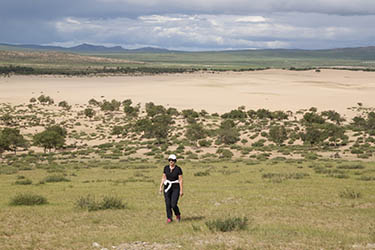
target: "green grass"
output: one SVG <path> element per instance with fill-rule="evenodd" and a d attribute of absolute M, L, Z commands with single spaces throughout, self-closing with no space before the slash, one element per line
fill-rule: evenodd
<path fill-rule="evenodd" d="M 334 67 L 336 66 L 374 68 L 375 64 L 372 51 L 355 51 L 351 52 L 335 51 L 316 51 L 272 50 L 209 52 L 180 52 L 158 53 L 131 52 L 127 53 L 83 53 L 79 54 L 73 53 L 47 52 L 27 50 L 15 51 L 0 47 L 0 66 L 14 65 L 34 68 L 36 73 L 51 74 L 64 74 L 77 75 L 87 72 L 94 73 L 100 69 L 97 73 L 102 74 L 112 74 L 103 70 L 105 66 L 107 69 L 120 67 L 141 68 L 145 69 L 149 68 L 170 69 L 186 69 L 229 70 L 242 70 L 268 68 L 288 68 L 304 69 L 318 67 Z M 141 70 L 140 73 L 147 73 L 147 71 Z"/>
<path fill-rule="evenodd" d="M 9 205 L 14 206 L 26 206 L 43 205 L 48 203 L 46 198 L 40 195 L 27 193 L 20 193 L 22 194 L 17 194 L 16 196 L 11 198 Z"/>
<path fill-rule="evenodd" d="M 184 170 L 184 195 L 179 201 L 182 217 L 181 223 L 164 224 L 166 220 L 163 196 L 158 194 L 158 190 L 163 166 L 162 162 L 123 163 L 95 162 L 94 167 L 66 167 L 66 176 L 72 176 L 71 181 L 45 185 L 36 184 L 26 185 L 13 185 L 17 174 L 36 183 L 48 175 L 47 171 L 41 168 L 10 174 L 0 175 L 0 242 L 5 249 L 92 249 L 93 242 L 97 242 L 103 247 L 109 248 L 125 243 L 142 242 L 177 245 L 184 249 L 278 249 L 282 248 L 297 249 L 347 249 L 355 245 L 365 246 L 373 241 L 374 195 L 375 187 L 372 183 L 359 180 L 351 171 L 348 179 L 332 178 L 316 172 L 309 165 L 327 164 L 323 161 L 311 162 L 305 160 L 273 163 L 270 161 L 256 162 L 248 160 L 236 161 L 207 161 L 202 163 L 183 161 L 178 163 Z M 98 197 L 97 203 L 104 197 L 116 197 L 116 201 L 126 201 L 126 209 L 111 209 L 92 211 L 77 208 L 77 200 L 87 196 Z M 39 194 L 48 200 L 48 204 L 43 206 L 10 206 L 9 201 L 18 193 L 26 193 Z M 229 232 L 211 231 L 207 224 L 219 225 L 219 220 L 229 227 L 236 218 L 250 218 L 247 227 Z M 283 182 L 272 182 L 262 176 L 268 173 L 278 173 L 265 175 L 283 177 Z M 354 164 L 340 160 L 340 162 L 330 161 L 331 167 Z M 206 167 L 210 169 L 210 175 L 199 177 L 194 175 L 199 171 L 205 171 Z M 366 171 L 374 171 L 375 167 L 373 163 L 362 163 Z M 233 171 L 230 175 L 223 174 L 222 170 Z M 147 176 L 149 182 L 127 180 L 144 180 Z M 117 166 L 128 165 L 132 167 L 117 168 Z M 348 193 L 350 197 L 346 199 L 344 193 Z M 170 237 L 171 232 L 178 237 Z M 351 194 L 360 194 L 353 198 Z M 232 221 L 225 223 L 226 218 Z M 111 165 L 115 168 L 106 167 Z"/>

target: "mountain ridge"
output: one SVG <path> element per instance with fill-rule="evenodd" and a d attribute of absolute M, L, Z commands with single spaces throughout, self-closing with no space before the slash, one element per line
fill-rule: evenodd
<path fill-rule="evenodd" d="M 45 45 L 25 44 L 16 44 L 0 43 L 0 46 L 5 47 L 9 49 L 18 49 L 25 50 L 32 49 L 30 50 L 51 51 L 69 52 L 84 53 L 115 53 L 138 52 L 144 52 L 151 53 L 155 52 L 159 53 L 166 52 L 171 52 L 171 50 L 161 48 L 153 47 L 145 47 L 134 49 L 126 49 L 120 46 L 115 46 L 109 47 L 101 45 L 94 45 L 85 43 L 70 47 L 54 46 Z"/>
<path fill-rule="evenodd" d="M 296 53 L 307 52 L 319 53 L 324 52 L 339 52 L 362 51 L 366 52 L 371 51 L 375 51 L 375 46 L 349 47 L 326 49 L 286 49 L 282 48 L 268 49 L 249 49 L 227 50 L 201 51 L 194 51 L 172 50 L 161 48 L 149 46 L 135 49 L 126 49 L 121 46 L 111 46 L 109 47 L 101 45 L 95 45 L 87 43 L 83 43 L 78 45 L 69 47 L 55 46 L 46 45 L 28 44 L 22 44 L 0 43 L 0 46 L 19 49 L 47 50 L 57 51 L 76 52 L 111 52 L 115 53 L 128 52 L 156 52 L 160 53 L 167 52 L 197 53 L 218 52 L 224 53 L 229 52 L 261 52 L 276 52 L 280 53 L 287 52 L 292 52 Z"/>

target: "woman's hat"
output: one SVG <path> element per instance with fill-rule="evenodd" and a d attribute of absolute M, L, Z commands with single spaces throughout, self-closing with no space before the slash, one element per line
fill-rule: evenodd
<path fill-rule="evenodd" d="M 170 156 L 169 154 L 168 161 L 172 160 L 175 161 L 177 160 L 176 155 L 172 154 Z"/>

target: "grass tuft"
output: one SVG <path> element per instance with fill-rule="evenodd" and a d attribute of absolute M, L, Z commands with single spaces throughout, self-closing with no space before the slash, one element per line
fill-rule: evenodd
<path fill-rule="evenodd" d="M 50 175 L 52 176 L 48 176 L 43 179 L 43 181 L 48 183 L 48 182 L 52 183 L 50 182 L 67 182 L 71 181 L 62 175 Z"/>
<path fill-rule="evenodd" d="M 339 195 L 341 198 L 352 199 L 359 199 L 361 197 L 361 193 L 349 188 L 345 188 L 344 190 L 339 193 Z"/>
<path fill-rule="evenodd" d="M 31 185 L 32 183 L 33 182 L 29 179 L 22 179 L 15 181 L 15 184 L 18 185 Z"/>
<path fill-rule="evenodd" d="M 22 194 L 18 194 L 10 200 L 10 205 L 14 206 L 27 205 L 25 206 L 41 205 L 46 204 L 48 203 L 46 198 L 40 195 L 37 195 L 28 193 L 24 193 Z"/>
<path fill-rule="evenodd" d="M 126 205 L 120 198 L 111 196 L 105 196 L 99 201 L 96 200 L 94 196 L 90 195 L 86 195 L 88 196 L 83 196 L 78 198 L 76 202 L 76 207 L 77 207 L 81 209 L 86 209 L 89 211 L 94 211 L 110 209 L 125 209 Z"/>
<path fill-rule="evenodd" d="M 213 232 L 217 231 L 224 232 L 236 231 L 243 230 L 247 229 L 248 223 L 248 218 L 246 217 L 242 218 L 238 217 L 233 217 L 235 218 L 220 219 L 212 220 L 208 221 L 205 223 L 209 230 Z"/>
<path fill-rule="evenodd" d="M 194 172 L 194 176 L 209 176 L 210 174 L 208 170 L 204 171 L 199 171 L 195 173 Z"/>

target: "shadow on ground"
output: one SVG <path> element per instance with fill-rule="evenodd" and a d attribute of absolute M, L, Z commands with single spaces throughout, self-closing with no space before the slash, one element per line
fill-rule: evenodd
<path fill-rule="evenodd" d="M 182 217 L 182 220 L 186 222 L 193 221 L 199 221 L 205 219 L 205 217 L 203 216 L 188 216 L 186 217 Z"/>

